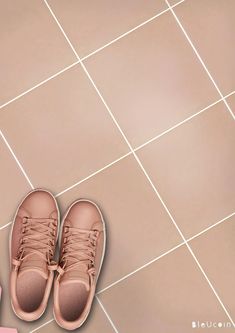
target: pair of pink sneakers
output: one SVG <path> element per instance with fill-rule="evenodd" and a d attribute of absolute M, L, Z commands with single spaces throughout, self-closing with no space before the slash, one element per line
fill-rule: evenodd
<path fill-rule="evenodd" d="M 30 192 L 24 199 L 17 210 L 12 228 L 10 243 L 11 272 L 10 277 L 10 290 L 13 309 L 17 316 L 26 321 L 32 321 L 38 319 L 45 311 L 54 279 L 54 272 L 57 271 L 54 284 L 54 316 L 58 324 L 65 329 L 72 330 L 81 326 L 86 319 L 90 311 L 95 292 L 96 285 L 104 256 L 106 235 L 104 221 L 100 210 L 97 205 L 88 200 L 78 200 L 71 205 L 63 218 L 59 240 L 59 260 L 57 264 L 54 260 L 59 231 L 59 211 L 56 200 L 50 192 L 40 189 Z"/>

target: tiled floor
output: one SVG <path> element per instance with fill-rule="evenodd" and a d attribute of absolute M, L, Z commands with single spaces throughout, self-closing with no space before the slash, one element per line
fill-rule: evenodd
<path fill-rule="evenodd" d="M 235 109 L 235 2 L 231 0 L 158 0 L 102 1 L 96 2 L 41 0 L 16 2 L 3 0 L 0 13 L 1 41 L 0 66 L 0 200 L 1 204 L 0 239 L 1 264 L 0 281 L 4 290 L 0 313 L 0 326 L 18 327 L 19 333 L 39 332 L 62 332 L 53 319 L 51 302 L 41 319 L 33 323 L 22 322 L 12 313 L 8 292 L 8 277 L 9 273 L 8 242 L 11 221 L 18 202 L 31 188 L 44 187 L 54 191 L 63 213 L 70 202 L 80 197 L 87 197 L 97 202 L 102 208 L 107 223 L 108 239 L 106 256 L 91 315 L 79 332 L 90 333 L 178 333 L 219 331 L 227 333 L 235 322 L 234 284 L 235 272 L 234 258 L 235 254 L 235 133 L 234 129 Z M 216 324 L 217 328 L 203 328 L 205 322 Z M 193 329 L 193 323 L 201 328 Z"/>
<path fill-rule="evenodd" d="M 235 94 L 232 94 L 232 95 L 228 97 L 227 101 L 230 106 L 232 111 L 235 117 Z"/>

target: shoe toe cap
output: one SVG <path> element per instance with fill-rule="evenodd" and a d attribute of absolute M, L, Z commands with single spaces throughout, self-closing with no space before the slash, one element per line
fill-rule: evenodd
<path fill-rule="evenodd" d="M 89 201 L 83 200 L 81 200 L 72 205 L 71 209 L 70 209 L 66 219 L 73 225 L 73 227 L 85 229 L 92 229 L 94 225 L 101 223 L 102 223 L 102 218 L 101 214 L 99 210 L 95 204 Z"/>
<path fill-rule="evenodd" d="M 58 216 L 57 209 L 55 201 L 53 197 L 48 191 L 42 190 L 35 190 L 28 195 L 23 202 L 21 206 L 21 210 L 23 211 L 23 210 L 27 212 L 29 216 L 29 217 L 40 218 L 57 218 Z"/>

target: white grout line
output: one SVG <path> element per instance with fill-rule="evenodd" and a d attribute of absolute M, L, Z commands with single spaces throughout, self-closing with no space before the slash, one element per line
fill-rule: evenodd
<path fill-rule="evenodd" d="M 143 172 L 147 178 L 158 197 L 167 212 L 176 228 L 180 234 L 183 239 L 184 240 L 185 240 L 183 235 L 179 227 L 178 226 L 175 222 L 171 214 L 162 199 L 159 193 L 152 182 L 149 176 L 144 168 L 142 164 L 132 147 L 129 141 L 118 123 L 106 102 L 88 71 L 87 69 L 79 57 L 77 53 L 74 49 L 73 46 L 71 46 L 77 57 L 80 61 L 80 65 L 81 65 L 90 81 L 101 100 L 106 108 L 111 118 L 115 124 L 122 136 L 136 160 Z M 47 5 L 56 21 L 61 31 L 70 45 L 72 45 L 69 39 L 55 16 L 55 15 L 51 9 L 48 4 Z M 43 1 L 47 4 L 46 0 Z"/>
<path fill-rule="evenodd" d="M 229 319 L 234 327 L 235 327 L 235 324 L 232 318 L 222 301 L 220 297 L 216 291 L 213 285 L 209 279 L 207 275 L 202 267 L 194 253 L 188 243 L 186 241 L 186 245 L 191 254 L 196 262 L 200 270 L 208 283 L 221 306 Z"/>
<path fill-rule="evenodd" d="M 185 123 L 189 121 L 198 115 L 212 107 L 222 101 L 222 98 L 212 103 L 203 109 L 199 111 L 193 115 L 187 118 L 161 133 L 142 144 L 133 149 L 135 150 L 133 151 L 137 151 L 166 134 L 170 132 L 174 129 Z M 82 179 L 74 184 L 66 188 L 62 191 L 55 195 L 55 197 L 58 197 L 77 186 L 108 168 L 118 162 L 130 155 L 132 155 L 132 152 L 128 152 L 128 153 L 115 160 L 94 172 L 83 179 Z M 231 92 L 224 97 L 227 98 L 235 94 L 235 91 Z M 11 224 L 11 222 L 10 222 L 5 225 L 1 227 L 0 226 L 0 230 L 1 230 Z"/>
<path fill-rule="evenodd" d="M 188 238 L 186 242 L 183 242 L 174 247 L 166 252 L 150 261 L 137 269 L 126 275 L 120 279 L 109 285 L 96 293 L 96 298 L 102 309 L 110 322 L 110 323 L 115 331 L 116 332 L 118 332 L 113 322 L 107 313 L 97 295 L 98 295 L 109 289 L 115 285 L 126 279 L 141 270 L 167 255 L 184 245 L 188 242 L 192 240 L 218 225 L 219 224 L 220 224 L 231 217 L 235 215 L 235 212 L 234 212 L 216 223 L 208 228 L 205 229 L 201 232 L 197 234 L 190 238 Z M 28 333 L 32 333 L 45 326 L 54 320 L 53 318 L 45 323 L 33 330 Z M 214 289 L 206 275 L 205 277 L 206 277 L 208 282 L 211 286 Z M 234 322 L 230 319 L 232 323 Z"/>
<path fill-rule="evenodd" d="M 98 95 L 106 108 L 111 118 L 115 124 L 122 136 L 139 165 L 143 172 L 147 178 L 162 204 L 170 217 L 173 223 L 183 239 L 184 240 L 185 240 L 183 235 L 180 229 L 174 220 L 171 214 L 166 206 L 157 190 L 151 180 L 138 157 L 132 147 L 129 141 L 118 123 L 106 102 L 88 71 L 87 69 L 81 60 L 68 37 L 63 29 L 63 28 L 49 5 L 48 6 L 47 0 L 43 0 L 46 4 L 57 24 L 62 33 L 71 47 L 78 60 L 80 60 L 80 64 L 84 70 L 87 76 L 95 90 Z"/>
<path fill-rule="evenodd" d="M 112 283 L 106 287 L 97 292 L 96 295 L 98 295 L 109 289 L 117 284 L 118 284 L 124 280 L 135 274 L 141 270 L 147 267 L 153 263 L 155 262 L 174 251 L 180 247 L 186 244 L 184 243 L 186 242 L 181 242 L 181 243 L 160 255 L 156 257 L 150 261 L 146 263 L 140 267 L 131 272 L 119 279 Z"/>
<path fill-rule="evenodd" d="M 69 39 L 62 27 L 60 23 L 54 13 L 47 1 L 48 0 L 43 0 L 45 4 L 50 12 L 52 16 L 56 22 L 62 33 L 64 37 L 74 53 L 74 54 L 80 63 L 81 60 L 72 44 Z"/>
<path fill-rule="evenodd" d="M 232 213 L 224 218 L 220 220 L 214 224 L 206 228 L 200 232 L 193 236 L 187 239 L 187 242 L 189 242 L 205 233 L 210 230 L 221 224 L 228 219 L 235 215 L 235 212 Z"/>
<path fill-rule="evenodd" d="M 225 221 L 235 215 L 235 212 L 232 213 L 214 224 L 191 237 L 186 240 L 186 242 L 184 241 L 167 251 L 151 260 L 140 267 L 131 272 L 102 289 L 96 293 L 98 295 L 109 289 L 119 283 L 138 272 L 143 269 L 147 267 L 153 263 L 164 257 L 177 249 L 182 246 L 194 239 L 198 237 L 217 226 Z"/>
<path fill-rule="evenodd" d="M 45 326 L 55 320 L 53 319 L 55 318 L 53 318 L 49 320 L 38 327 L 30 331 L 29 333 L 31 333 L 35 332 L 41 328 Z"/>
<path fill-rule="evenodd" d="M 196 48 L 182 24 L 167 0 L 165 0 L 165 1 L 169 8 L 171 12 L 178 24 L 187 40 L 191 46 L 198 59 L 209 77 L 217 91 L 221 97 L 228 110 L 232 116 L 232 117 L 235 121 L 235 116 L 232 111 L 230 107 L 224 97 L 222 93 L 211 74 L 205 64 Z"/>
<path fill-rule="evenodd" d="M 98 302 L 108 319 L 115 332 L 118 332 L 113 322 L 98 297 L 98 295 L 109 289 L 119 283 L 138 272 L 143 269 L 154 263 L 156 261 L 175 251 L 177 249 L 189 242 L 197 237 L 198 237 L 215 227 L 222 223 L 231 217 L 235 215 L 235 212 L 232 213 L 221 220 L 217 222 L 211 226 L 207 228 L 193 236 L 187 239 L 186 241 L 179 244 L 150 261 L 118 280 L 112 283 L 106 287 L 97 292 L 95 296 Z M 35 329 L 28 333 L 32 333 L 45 326 L 54 320 L 53 318 L 48 321 Z M 209 284 L 215 293 L 216 293 L 207 276 L 205 276 L 206 279 Z M 200 269 L 204 272 L 194 254 L 193 255 L 194 258 L 198 264 Z M 234 325 L 233 321 L 230 318 L 230 316 L 228 316 L 232 323 Z M 222 302 L 221 304 L 220 302 L 221 306 L 223 306 Z M 218 294 L 217 297 L 218 299 Z"/>
<path fill-rule="evenodd" d="M 225 96 L 223 97 L 226 98 L 227 98 L 231 96 L 235 93 L 235 91 L 233 91 L 231 92 Z"/>
<path fill-rule="evenodd" d="M 175 246 L 169 250 L 151 260 L 140 267 L 131 272 L 102 289 L 96 293 L 97 295 L 101 293 L 115 285 L 122 281 L 146 267 L 158 260 L 174 251 L 178 248 L 186 244 L 184 243 L 189 242 L 193 240 L 202 235 L 208 231 L 223 223 L 224 222 L 228 219 L 235 215 L 235 212 L 233 212 L 217 222 L 206 228 L 202 230 L 202 231 L 187 239 L 186 242 L 184 241 L 181 243 Z M 0 228 L 0 231 L 7 227 L 11 225 L 12 222 L 10 222 Z"/>
<path fill-rule="evenodd" d="M 142 165 L 141 163 L 140 165 L 141 167 L 146 176 L 150 183 L 153 189 L 161 202 L 172 221 L 178 231 L 180 235 L 184 241 L 189 251 L 193 257 L 202 273 L 207 281 L 209 285 L 213 291 L 217 299 L 221 305 L 227 315 L 229 319 L 232 323 L 235 328 L 235 325 L 228 311 L 225 307 L 217 293 L 214 287 L 210 281 L 206 274 L 195 255 L 188 243 L 179 227 L 173 217 L 169 211 L 169 210 L 164 202 L 161 197 L 155 186 L 152 182 L 149 176 Z"/>
<path fill-rule="evenodd" d="M 163 135 L 169 132 L 175 128 L 188 121 L 209 108 L 223 100 L 234 119 L 234 116 L 225 98 L 233 94 L 233 92 L 224 97 L 218 88 L 202 60 L 190 40 L 172 9 L 174 7 L 185 1 L 186 0 L 182 0 L 170 7 L 167 1 L 169 8 L 159 13 L 132 29 L 116 38 L 115 39 L 80 59 L 77 53 L 51 9 L 46 0 L 44 0 L 45 3 L 61 30 L 64 36 L 78 59 L 77 61 L 43 81 L 7 102 L 1 105 L 0 108 L 1 109 L 16 100 L 52 79 L 68 70 L 78 64 L 82 61 L 90 57 L 134 31 L 155 19 L 161 15 L 171 10 L 177 21 L 180 25 L 186 37 L 190 43 L 202 64 L 215 86 L 221 97 L 221 99 L 211 104 L 207 107 L 164 132 L 133 150 L 124 134 L 119 126 L 100 93 L 83 64 L 81 64 L 87 74 L 93 85 L 110 114 L 110 115 L 117 126 L 140 166 L 153 188 L 155 188 L 137 156 L 136 157 L 135 151 L 139 149 Z M 105 288 L 97 293 L 98 294 L 104 291 L 147 266 L 175 250 L 186 243 L 188 248 L 206 279 L 213 290 L 218 300 L 233 324 L 234 324 L 231 318 L 220 299 L 211 283 L 202 268 L 187 242 L 195 238 L 219 224 L 235 214 L 234 212 L 227 217 L 187 240 L 178 245 L 139 268 Z M 130 152 L 127 154 L 107 165 L 101 169 L 73 185 L 56 195 L 61 195 L 76 186 L 124 158 L 132 153 Z M 34 188 L 26 173 L 18 160 L 9 144 L 1 131 L 0 132 L 3 139 L 21 170 L 31 187 Z M 114 330 L 117 333 L 118 332 L 110 317 L 96 294 L 96 298 Z M 161 198 L 158 192 L 155 190 L 157 195 L 164 206 L 180 234 L 183 236 L 180 230 L 174 221 L 170 213 Z M 32 333 L 52 322 L 55 319 L 51 319 L 28 333 Z M 10 222 L 0 228 L 0 231 L 12 223 Z"/>
<path fill-rule="evenodd" d="M 232 111 L 226 99 L 225 98 L 224 96 L 222 99 L 227 108 L 231 115 L 234 120 L 235 120 L 235 116 Z"/>
<path fill-rule="evenodd" d="M 115 333 L 119 333 L 112 320 L 107 312 L 99 298 L 96 296 L 95 296 L 99 304 L 106 316 L 112 327 L 115 332 Z"/>
<path fill-rule="evenodd" d="M 199 262 L 191 248 L 187 242 L 181 230 L 174 219 L 159 193 L 148 174 L 142 164 L 140 160 L 136 154 L 127 138 L 114 116 L 106 102 L 88 71 L 78 55 L 68 37 L 56 17 L 54 13 L 48 4 L 46 0 L 44 0 L 51 13 L 62 33 L 71 47 L 74 53 L 80 61 L 80 63 L 91 83 L 102 101 L 106 108 L 109 114 L 128 146 L 135 158 L 140 167 L 148 180 L 153 189 L 169 216 L 176 229 L 177 229 L 186 246 L 196 262 L 198 266 L 208 283 L 225 312 L 235 328 L 235 325 L 230 315 L 221 300 L 216 291 Z M 172 9 L 170 10 L 174 13 Z M 167 1 L 168 7 L 169 5 Z M 223 98 L 222 93 L 221 96 Z"/>
<path fill-rule="evenodd" d="M 0 134 L 3 140 L 7 146 L 12 155 L 20 169 L 23 174 L 28 182 L 31 188 L 34 189 L 34 188 L 28 176 L 23 168 L 21 164 L 17 158 L 11 147 L 8 142 L 2 131 L 0 129 Z"/>
<path fill-rule="evenodd" d="M 132 155 L 132 152 L 129 152 L 119 158 L 106 165 L 100 169 L 96 171 L 84 178 L 72 185 L 55 195 L 55 199 L 56 198 L 62 195 L 68 191 L 79 185 L 89 179 L 103 171 L 122 160 L 128 156 Z M 0 227 L 0 231 L 10 225 L 13 222 L 10 222 Z"/>
<path fill-rule="evenodd" d="M 98 295 L 106 291 L 112 287 L 116 285 L 143 269 L 162 258 L 169 254 L 173 252 L 177 249 L 184 245 L 188 242 L 200 236 L 215 227 L 222 223 L 226 220 L 235 215 L 235 212 L 232 213 L 219 221 L 213 225 L 207 228 L 195 235 L 187 239 L 186 242 L 183 242 L 174 247 L 162 254 L 133 271 L 116 281 L 104 288 L 97 292 L 95 296 L 102 309 L 110 322 L 111 325 L 115 331 L 116 332 L 118 332 L 116 328 L 104 307 L 98 297 Z M 53 318 L 45 323 L 33 330 L 28 333 L 32 333 L 45 326 L 54 320 Z M 213 289 L 214 289 L 210 282 L 207 276 L 205 276 L 205 277 L 212 288 Z M 228 316 L 232 323 L 234 325 L 233 321 L 230 318 L 230 316 Z M 212 291 L 214 291 L 216 294 L 215 290 Z M 223 306 L 222 303 L 221 306 Z M 218 294 L 217 297 L 218 299 Z"/>
<path fill-rule="evenodd" d="M 170 11 L 169 7 L 150 18 L 133 28 L 129 30 L 125 33 L 112 40 L 101 47 L 93 51 L 87 55 L 82 58 L 81 61 L 85 60 L 109 46 L 111 45 L 117 41 L 133 32 L 138 29 L 142 27 L 165 13 Z M 61 74 L 80 63 L 80 60 L 79 60 L 66 67 L 53 75 L 42 81 L 37 84 L 29 89 L 18 95 L 12 99 L 1 105 L 0 104 L 0 109 L 1 109 L 18 99 L 22 97 L 33 90 Z M 186 0 L 181 0 L 172 6 L 172 8 L 177 6 Z M 50 10 L 47 3 L 46 4 L 47 6 L 49 10 Z"/>
<path fill-rule="evenodd" d="M 154 141 L 161 137 L 170 132 L 176 128 L 189 121 L 198 115 L 212 107 L 222 101 L 222 98 L 212 103 L 203 109 L 199 111 L 193 115 L 187 118 L 161 133 L 135 148 L 134 151 L 137 151 Z M 128 152 L 128 153 L 115 160 L 98 170 L 79 181 L 72 185 L 55 195 L 55 197 L 58 197 L 77 186 L 108 168 L 113 165 L 130 155 L 132 154 L 132 152 Z M 235 91 L 231 92 L 224 97 L 227 98 L 235 94 Z M 1 227 L 0 228 L 1 231 L 3 229 L 12 223 L 10 222 L 5 225 Z"/>
<path fill-rule="evenodd" d="M 83 61 L 89 58 L 95 54 L 99 52 L 109 46 L 126 36 L 133 32 L 142 27 L 148 23 L 154 20 L 163 14 L 170 11 L 170 8 L 168 8 L 164 10 L 153 16 L 135 27 L 122 34 L 108 43 L 92 52 L 86 56 L 85 56 L 80 60 Z M 175 7 L 184 2 L 186 0 L 182 0 L 171 6 L 174 7 Z"/>
<path fill-rule="evenodd" d="M 0 227 L 0 231 L 4 229 L 12 224 L 12 221 L 10 221 L 10 222 Z"/>
<path fill-rule="evenodd" d="M 94 172 L 88 176 L 79 181 L 67 188 L 55 195 L 56 198 L 60 196 L 70 190 L 87 180 L 91 178 L 96 175 L 105 170 L 111 166 L 122 160 L 133 153 L 129 152 L 124 155 L 110 163 L 106 165 L 100 169 Z"/>
<path fill-rule="evenodd" d="M 138 151 L 140 149 L 144 147 L 150 143 L 161 137 L 170 132 L 178 127 L 194 118 L 207 110 L 212 107 L 223 101 L 223 99 L 221 98 L 207 106 L 201 110 L 192 115 L 168 129 L 152 138 L 144 143 L 135 148 L 134 151 Z M 234 91 L 224 97 L 226 98 L 234 94 L 235 92 L 235 91 Z"/>
<path fill-rule="evenodd" d="M 78 64 L 79 64 L 79 61 L 77 61 L 68 66 L 51 76 L 37 84 L 29 89 L 18 95 L 14 98 L 5 103 L 0 106 L 0 109 L 4 108 L 4 107 L 27 94 L 32 91 L 38 87 L 39 87 L 52 79 L 63 73 Z"/>
<path fill-rule="evenodd" d="M 233 118 L 235 119 L 235 113 L 233 113 L 232 109 L 231 109 L 230 105 L 226 99 L 224 101 L 225 104 L 226 104 L 227 107 L 230 111 L 233 116 Z M 226 97 L 225 97 L 226 98 Z"/>
<path fill-rule="evenodd" d="M 181 125 L 189 121 L 195 117 L 222 101 L 222 99 L 219 99 L 193 115 L 187 118 L 180 122 L 154 137 L 142 144 L 133 149 L 134 151 L 138 151 L 139 150 L 145 146 L 161 137 L 170 132 Z M 132 154 L 132 152 L 128 152 L 128 153 L 124 155 L 110 163 L 106 165 L 100 169 L 89 175 L 83 179 L 70 186 L 57 194 L 56 195 L 55 197 L 58 197 L 77 186 L 87 180 L 98 174 L 123 159 Z M 227 95 L 226 94 L 226 98 L 234 94 L 235 90 Z"/>

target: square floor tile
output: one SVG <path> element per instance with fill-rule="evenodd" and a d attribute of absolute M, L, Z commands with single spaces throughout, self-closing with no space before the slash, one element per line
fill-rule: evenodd
<path fill-rule="evenodd" d="M 146 169 L 160 193 L 163 199 L 185 236 L 189 237 L 232 213 L 235 206 L 235 175 L 234 171 L 235 167 L 235 139 L 234 122 L 230 114 L 222 102 L 213 107 L 143 148 L 138 153 Z"/>
<path fill-rule="evenodd" d="M 234 115 L 235 115 L 235 94 L 231 95 L 231 96 L 227 98 L 227 101 Z"/>
<path fill-rule="evenodd" d="M 92 309 L 86 321 L 80 328 L 73 331 L 73 332 L 82 333 L 115 333 L 112 327 L 103 311 L 96 300 L 94 300 L 94 302 L 92 306 Z M 69 332 L 59 327 L 58 324 L 54 321 L 36 331 L 38 332 L 36 333 L 40 333 Z"/>
<path fill-rule="evenodd" d="M 225 322 L 229 322 L 229 320 L 201 272 L 198 268 L 187 248 L 183 246 L 172 253 L 168 255 L 106 291 L 99 296 L 119 332 L 134 333 L 154 332 L 175 333 L 187 333 L 196 331 L 192 326 L 192 322 L 200 321 L 202 324 L 208 321 Z M 225 333 L 229 329 L 220 329 Z M 199 333 L 205 331 L 198 329 Z"/>
<path fill-rule="evenodd" d="M 69 186 L 126 153 L 128 149 L 118 130 L 80 65 L 76 66 L 28 94 L 7 106 L 0 115 L 0 121 L 4 132 L 18 158 L 22 163 L 30 179 L 35 187 L 46 187 L 58 192 Z"/>
<path fill-rule="evenodd" d="M 0 139 L 0 192 L 0 202 L 1 212 L 0 227 L 8 223 L 13 219 L 17 206 L 20 201 L 22 196 L 28 192 L 31 188 L 21 171 L 16 163 L 9 150 L 4 142 L 0 136 Z"/>
<path fill-rule="evenodd" d="M 235 318 L 235 302 L 233 290 L 234 290 L 235 268 L 234 262 L 235 254 L 235 215 L 229 219 L 216 226 L 200 236 L 191 241 L 190 245 L 207 275 L 217 291 L 221 299 L 226 305 L 227 309 L 232 317 Z"/>
<path fill-rule="evenodd" d="M 6 1 L 1 1 L 0 22 L 0 38 L 1 42 L 0 63 L 0 105 L 11 99 L 62 69 L 76 60 L 76 58 L 43 1 L 38 0 L 30 1 L 25 0 L 17 1 L 10 0 Z"/>
<path fill-rule="evenodd" d="M 104 213 L 107 229 L 107 246 L 105 260 L 99 285 L 99 290 L 121 278 L 154 258 L 170 249 L 182 241 L 176 229 L 170 220 L 164 209 L 135 160 L 134 157 L 128 157 L 119 162 L 68 192 L 58 198 L 62 212 L 75 200 L 79 198 L 88 198 L 98 203 Z"/>
<path fill-rule="evenodd" d="M 224 1 L 218 0 L 188 0 L 175 8 L 175 12 L 189 35 L 211 74 L 221 90 L 223 94 L 229 94 L 235 87 L 235 33 L 235 4 L 234 0 L 228 0 Z"/>
<path fill-rule="evenodd" d="M 168 12 L 95 55 L 84 62 L 103 96 L 117 120 L 133 146 L 139 145 L 198 111 L 218 99 L 218 95 L 197 59 L 171 14 Z"/>
<path fill-rule="evenodd" d="M 43 324 L 45 322 L 52 318 L 52 303 L 48 304 L 48 306 L 43 316 L 39 320 L 32 322 L 27 322 L 23 321 L 16 316 L 13 311 L 11 306 L 10 299 L 9 289 L 8 285 L 9 277 L 9 244 L 10 226 L 0 231 L 0 243 L 1 263 L 1 267 L 5 269 L 0 269 L 0 283 L 3 289 L 2 294 L 0 305 L 0 327 L 14 327 L 18 329 L 18 333 L 27 333 Z"/>
<path fill-rule="evenodd" d="M 49 3 L 77 51 L 80 56 L 84 56 L 96 50 L 131 29 L 163 10 L 167 7 L 164 0 L 150 0 L 146 1 L 142 0 L 116 1 L 102 0 L 95 2 L 90 0 L 84 1 L 70 0 L 69 2 L 65 0 L 58 1 L 54 0 L 49 0 Z"/>

